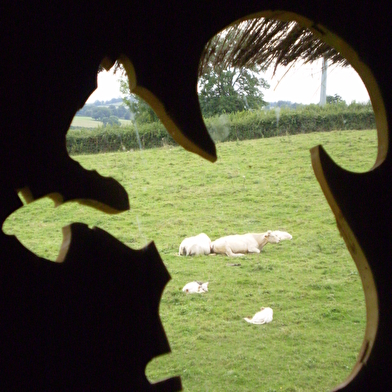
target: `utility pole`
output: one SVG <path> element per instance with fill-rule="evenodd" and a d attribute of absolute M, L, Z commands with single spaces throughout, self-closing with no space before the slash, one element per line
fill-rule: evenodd
<path fill-rule="evenodd" d="M 327 65 L 328 59 L 325 57 L 323 57 L 322 66 L 321 86 L 320 91 L 320 101 L 319 105 L 323 107 L 326 103 L 326 97 L 327 77 L 327 69 L 328 63 Z"/>

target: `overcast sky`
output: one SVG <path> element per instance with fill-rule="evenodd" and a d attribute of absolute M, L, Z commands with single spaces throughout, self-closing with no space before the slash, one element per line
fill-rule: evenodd
<path fill-rule="evenodd" d="M 320 98 L 321 70 L 321 60 L 311 64 L 301 65 L 299 64 L 289 69 L 288 67 L 280 67 L 272 78 L 272 70 L 268 70 L 265 74 L 261 75 L 270 83 L 270 89 L 264 91 L 264 99 L 268 102 L 275 102 L 281 100 L 306 104 L 319 102 Z M 349 104 L 353 101 L 362 102 L 366 102 L 370 99 L 366 89 L 357 73 L 350 67 L 345 68 L 334 66 L 328 66 L 327 83 L 327 94 L 332 96 L 337 94 Z M 104 101 L 114 98 L 121 97 L 118 80 L 121 74 L 115 75 L 110 71 L 105 71 L 98 74 L 98 88 L 89 98 L 87 102 L 92 103 L 97 100 Z"/>

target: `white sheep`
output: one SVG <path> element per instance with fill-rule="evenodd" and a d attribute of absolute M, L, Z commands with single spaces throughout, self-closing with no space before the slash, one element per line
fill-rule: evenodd
<path fill-rule="evenodd" d="M 272 231 L 272 234 L 276 236 L 281 240 L 279 241 L 286 240 L 291 240 L 293 238 L 292 235 L 287 232 L 276 230 L 278 231 Z"/>
<path fill-rule="evenodd" d="M 207 255 L 211 253 L 211 240 L 205 233 L 201 233 L 196 236 L 185 238 L 181 243 L 179 247 L 179 255 L 191 256 L 198 255 Z"/>
<path fill-rule="evenodd" d="M 188 283 L 183 287 L 182 291 L 186 293 L 203 293 L 208 291 L 208 282 L 204 283 L 196 281 Z"/>
<path fill-rule="evenodd" d="M 260 253 L 261 249 L 268 243 L 279 243 L 280 239 L 269 230 L 264 233 L 249 233 L 242 235 L 231 235 L 219 238 L 211 243 L 211 252 L 218 254 L 225 254 L 228 256 L 242 256 L 246 253 Z"/>
<path fill-rule="evenodd" d="M 249 323 L 256 324 L 263 324 L 270 323 L 273 319 L 273 310 L 269 307 L 265 307 L 267 308 L 262 307 L 260 311 L 255 314 L 252 318 L 247 317 L 243 319 Z"/>

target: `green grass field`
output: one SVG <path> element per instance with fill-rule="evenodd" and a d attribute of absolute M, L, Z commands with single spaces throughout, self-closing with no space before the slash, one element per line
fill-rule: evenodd
<path fill-rule="evenodd" d="M 97 121 L 90 117 L 82 116 L 75 116 L 71 124 L 72 127 L 91 128 L 96 128 L 101 126 L 102 128 L 103 124 L 101 121 Z M 119 119 L 119 120 L 121 124 L 128 125 L 132 123 L 132 121 L 131 120 Z"/>
<path fill-rule="evenodd" d="M 54 209 L 51 200 L 43 199 L 22 208 L 7 219 L 2 229 L 8 234 L 14 233 L 24 244 L 41 256 L 55 260 L 61 241 L 61 227 L 72 222 L 83 222 L 106 230 L 132 248 L 140 248 L 153 239 L 172 278 L 165 289 L 160 306 L 160 313 L 173 353 L 154 359 L 145 371 L 152 381 L 175 375 L 181 376 L 185 391 L 292 391 L 328 391 L 346 378 L 351 371 L 362 343 L 365 327 L 365 308 L 363 291 L 357 270 L 337 229 L 336 223 L 312 171 L 309 148 L 321 143 L 335 160 L 347 169 L 359 172 L 369 170 L 375 161 L 377 144 L 376 131 L 340 131 L 217 144 L 218 162 L 212 164 L 178 147 L 139 151 L 74 157 L 85 167 L 116 178 L 126 189 L 130 198 L 131 210 L 117 215 L 107 215 L 74 203 L 68 203 Z M 264 246 L 262 253 L 234 259 L 242 266 L 228 266 L 234 261 L 224 256 L 179 257 L 178 247 L 183 238 L 205 232 L 212 239 L 228 234 L 265 231 L 269 229 L 289 231 L 294 240 Z M 242 318 L 254 314 L 262 306 L 270 306 L 274 311 L 274 320 L 268 325 L 248 325 Z M 184 285 L 193 280 L 209 281 L 209 292 L 201 295 L 185 295 L 181 290 Z"/>

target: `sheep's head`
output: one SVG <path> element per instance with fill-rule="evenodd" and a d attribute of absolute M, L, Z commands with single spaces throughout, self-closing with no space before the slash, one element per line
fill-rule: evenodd
<path fill-rule="evenodd" d="M 275 244 L 280 242 L 280 238 L 270 230 L 266 232 L 265 237 L 266 238 L 268 243 L 275 243 Z"/>

